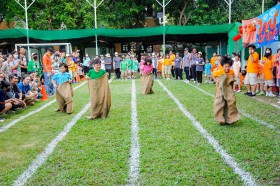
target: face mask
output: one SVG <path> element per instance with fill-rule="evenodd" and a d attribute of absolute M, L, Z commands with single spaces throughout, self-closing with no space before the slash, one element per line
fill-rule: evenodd
<path fill-rule="evenodd" d="M 37 56 L 32 57 L 35 59 L 33 60 L 37 60 Z"/>
<path fill-rule="evenodd" d="M 270 54 L 270 51 L 266 51 L 267 54 Z"/>
<path fill-rule="evenodd" d="M 14 58 L 18 58 L 18 55 L 14 55 Z"/>

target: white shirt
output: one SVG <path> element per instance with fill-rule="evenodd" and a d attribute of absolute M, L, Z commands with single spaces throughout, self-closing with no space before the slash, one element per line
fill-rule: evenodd
<path fill-rule="evenodd" d="M 232 67 L 236 78 L 237 77 L 238 77 L 240 71 L 241 63 L 240 61 L 234 61 L 233 66 Z"/>

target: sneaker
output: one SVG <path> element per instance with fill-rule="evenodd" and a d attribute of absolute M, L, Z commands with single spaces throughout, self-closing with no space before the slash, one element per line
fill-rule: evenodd
<path fill-rule="evenodd" d="M 4 122 L 4 119 L 0 117 L 0 122 Z"/>
<path fill-rule="evenodd" d="M 242 92 L 240 89 L 235 92 L 239 93 Z"/>
<path fill-rule="evenodd" d="M 255 92 L 254 94 L 252 93 L 247 95 L 251 97 L 256 96 Z"/>
<path fill-rule="evenodd" d="M 186 79 L 185 82 L 188 83 L 190 81 Z"/>
<path fill-rule="evenodd" d="M 247 92 L 243 94 L 248 95 L 253 94 L 250 92 Z"/>
<path fill-rule="evenodd" d="M 266 96 L 269 96 L 269 94 L 270 93 L 266 92 Z"/>
<path fill-rule="evenodd" d="M 275 95 L 271 92 L 267 95 L 270 97 L 276 97 L 276 95 Z"/>
<path fill-rule="evenodd" d="M 192 82 L 195 84 L 196 82 L 197 81 Z"/>
<path fill-rule="evenodd" d="M 258 96 L 264 96 L 266 94 L 262 91 L 256 94 Z"/>
<path fill-rule="evenodd" d="M 200 83 L 198 83 L 197 86 L 200 86 Z"/>

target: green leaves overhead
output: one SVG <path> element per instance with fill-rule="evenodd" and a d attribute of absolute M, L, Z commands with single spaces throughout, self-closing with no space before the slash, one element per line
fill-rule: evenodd
<path fill-rule="evenodd" d="M 28 9 L 29 28 L 34 29 L 60 29 L 63 22 L 65 24 L 67 29 L 75 29 L 94 28 L 94 9 L 84 0 L 60 0 L 56 1 L 52 0 L 36 0 L 34 4 Z M 156 18 L 156 12 L 162 12 L 162 7 L 154 0 L 105 0 L 97 9 L 97 17 L 98 27 L 113 28 L 130 28 L 143 27 L 146 25 L 145 20 L 145 16 L 152 16 Z M 166 7 L 166 13 L 169 21 L 167 25 L 194 25 L 217 24 L 221 24 L 228 23 L 228 6 L 224 0 L 172 0 Z M 257 16 L 261 14 L 261 1 L 251 0 L 233 0 L 232 9 L 232 22 L 240 21 L 243 19 L 249 19 Z M 3 15 L 7 23 L 11 21 L 16 21 L 18 27 L 24 27 L 25 19 L 24 9 L 17 4 L 15 0 L 2 0 L 0 8 L 1 15 Z M 277 0 L 265 0 L 265 11 L 277 3 Z M 27 0 L 28 6 L 33 0 Z M 20 4 L 24 4 L 24 0 L 20 0 Z M 102 1 L 101 0 L 97 0 L 97 4 Z M 95 0 L 91 0 L 92 5 Z M 165 0 L 166 4 L 169 0 Z"/>

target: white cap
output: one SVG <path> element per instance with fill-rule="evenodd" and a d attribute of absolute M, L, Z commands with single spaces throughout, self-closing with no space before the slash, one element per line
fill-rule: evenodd
<path fill-rule="evenodd" d="M 118 52 L 115 52 L 115 55 L 118 55 Z"/>

